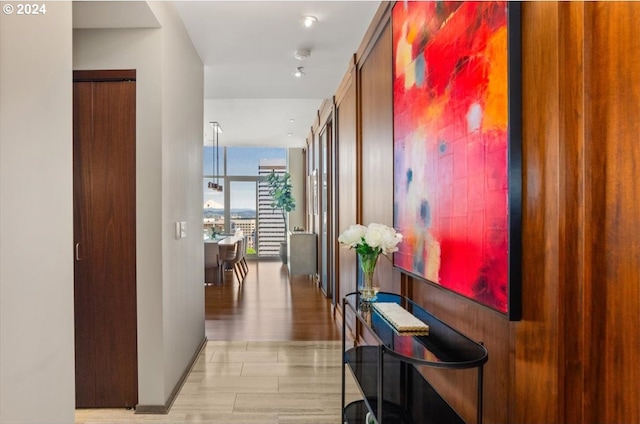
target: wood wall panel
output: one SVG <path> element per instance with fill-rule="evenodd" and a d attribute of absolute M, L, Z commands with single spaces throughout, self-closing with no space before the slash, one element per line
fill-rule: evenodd
<path fill-rule="evenodd" d="M 558 376 L 559 310 L 558 293 L 559 253 L 558 249 L 559 235 L 559 133 L 558 115 L 559 111 L 558 86 L 558 35 L 559 27 L 558 4 L 554 2 L 530 2 L 522 5 L 522 24 L 523 100 L 523 278 L 522 286 L 523 308 L 522 321 L 516 324 L 515 374 L 511 376 L 511 384 L 514 390 L 515 404 L 509 422 L 546 423 L 558 422 Z"/>
<path fill-rule="evenodd" d="M 360 98 L 362 135 L 361 139 L 362 165 L 362 224 L 367 225 L 372 222 L 393 226 L 393 128 L 392 73 L 392 39 L 391 26 L 389 23 L 383 30 L 374 47 L 360 66 L 361 92 Z M 388 260 L 381 258 L 376 269 L 376 279 L 382 291 L 400 292 L 400 275 Z"/>
<path fill-rule="evenodd" d="M 640 264 L 640 139 L 640 40 L 637 33 L 637 24 L 640 20 L 640 4 L 636 2 L 617 2 L 613 3 L 586 3 L 585 8 L 585 27 L 589 29 L 586 46 L 585 63 L 587 73 L 585 81 L 587 94 L 585 130 L 589 170 L 586 181 L 590 193 L 586 216 L 589 223 L 587 237 L 592 267 L 588 298 L 590 305 L 589 366 L 588 384 L 592 389 L 587 400 L 590 410 L 590 421 L 606 423 L 640 423 Z"/>
<path fill-rule="evenodd" d="M 584 107 L 584 4 L 580 2 L 566 2 L 558 4 L 559 40 L 559 87 L 559 133 L 561 139 L 559 157 L 562 164 L 559 182 L 560 199 L 559 208 L 560 229 L 559 244 L 559 279 L 558 283 L 560 308 L 558 353 L 559 359 L 558 379 L 560 385 L 557 398 L 558 420 L 562 422 L 585 422 L 583 410 L 585 387 L 584 373 L 585 363 L 583 356 L 585 343 L 589 338 L 585 323 L 584 287 L 589 284 L 585 246 L 585 173 L 589 171 L 585 166 Z"/>
<path fill-rule="evenodd" d="M 523 212 L 523 319 L 519 322 L 509 322 L 503 315 L 439 287 L 402 275 L 383 260 L 376 273 L 382 289 L 407 294 L 447 323 L 488 347 L 489 359 L 485 369 L 484 423 L 640 423 L 640 218 L 640 139 L 640 42 L 634 33 L 634 23 L 640 22 L 640 2 L 526 2 L 522 4 Z M 393 223 L 391 36 L 387 3 L 380 10 L 355 58 L 358 71 L 355 149 L 339 140 L 338 165 L 340 174 L 356 178 L 356 214 L 364 225 L 371 222 Z M 436 386 L 468 422 L 475 422 L 474 375 L 465 371 L 450 373 L 428 371 Z M 342 213 L 343 201 L 351 212 L 354 197 L 340 185 L 338 210 Z M 350 121 L 338 121 L 338 133 L 354 131 Z M 354 161 L 360 167 L 355 176 L 349 172 Z"/>
<path fill-rule="evenodd" d="M 484 406 L 483 423 L 507 423 L 509 406 L 508 389 L 511 372 L 512 353 L 509 347 L 509 321 L 502 315 L 452 292 L 428 283 L 409 278 L 414 300 L 425 307 L 439 318 L 476 341 L 481 342 L 488 348 L 489 360 L 485 366 L 484 381 Z M 428 373 L 434 386 L 461 414 L 467 422 L 474 423 L 476 418 L 476 370 L 455 371 L 447 370 Z"/>
<path fill-rule="evenodd" d="M 317 251 L 318 255 L 318 266 L 320 266 L 320 240 L 319 242 L 321 228 L 320 225 L 320 199 L 321 193 L 319 184 L 320 182 L 320 154 L 321 156 L 320 147 L 320 138 L 319 134 L 321 129 L 318 116 L 315 121 L 311 131 L 311 140 L 312 150 L 314 153 L 311 171 L 315 172 L 316 190 L 313 195 L 316 196 L 316 200 L 317 210 L 312 211 L 313 215 L 312 216 L 313 229 L 312 231 L 318 234 L 318 247 Z"/>
<path fill-rule="evenodd" d="M 336 117 L 337 129 L 337 170 L 338 174 L 336 184 L 338 202 L 337 213 L 337 229 L 338 234 L 357 222 L 357 173 L 356 141 L 357 129 L 356 98 L 356 85 L 353 78 L 341 96 L 341 100 L 337 107 Z M 337 287 L 337 300 L 349 292 L 357 291 L 356 272 L 357 264 L 355 251 L 341 247 L 337 252 L 338 258 L 336 262 L 338 267 L 336 287 Z"/>
<path fill-rule="evenodd" d="M 636 3 L 529 3 L 524 6 L 523 62 L 538 66 L 523 66 L 525 188 L 524 239 L 524 320 L 516 326 L 516 360 L 513 381 L 515 405 L 510 422 L 571 422 L 640 423 L 640 379 L 638 366 L 640 341 L 640 304 L 639 285 L 640 244 L 637 228 L 640 221 L 639 192 L 636 184 L 626 184 L 638 180 L 640 99 L 639 62 L 640 44 L 632 33 L 632 23 L 640 17 L 640 6 Z"/>

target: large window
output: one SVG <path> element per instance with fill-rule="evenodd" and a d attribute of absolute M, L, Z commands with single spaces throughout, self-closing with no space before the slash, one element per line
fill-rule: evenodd
<path fill-rule="evenodd" d="M 263 256 L 277 256 L 280 242 L 285 240 L 283 215 L 272 209 L 265 178 L 272 170 L 278 173 L 286 172 L 286 156 L 287 152 L 285 148 L 241 147 L 219 147 L 219 161 L 215 156 L 215 148 L 211 146 L 204 146 L 203 174 L 204 211 L 203 218 L 205 239 L 222 234 L 241 233 L 248 238 L 249 246 L 248 253 Z M 222 192 L 209 188 L 218 184 L 223 187 Z"/>

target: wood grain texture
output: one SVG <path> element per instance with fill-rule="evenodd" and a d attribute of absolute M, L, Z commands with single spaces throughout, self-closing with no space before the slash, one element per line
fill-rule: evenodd
<path fill-rule="evenodd" d="M 512 353 L 509 348 L 509 330 L 510 324 L 506 317 L 477 303 L 434 285 L 406 277 L 409 281 L 410 290 L 413 291 L 413 299 L 440 319 L 474 340 L 484 343 L 489 353 L 489 359 L 484 368 L 484 406 L 483 423 L 507 423 L 509 406 L 508 389 L 511 373 L 510 366 Z M 445 370 L 423 370 L 435 387 L 444 397 L 461 415 L 467 422 L 474 423 L 476 418 L 476 372 L 472 370 L 457 371 Z"/>
<path fill-rule="evenodd" d="M 345 96 L 349 94 L 351 89 L 355 86 L 356 70 L 356 58 L 354 54 L 347 70 L 334 96 L 334 103 L 337 109 L 343 101 Z"/>
<path fill-rule="evenodd" d="M 92 133 L 92 127 L 84 122 L 90 122 L 92 113 L 92 97 L 93 87 L 92 83 L 75 83 L 73 92 L 74 98 L 74 203 L 74 242 L 78 244 L 76 248 L 76 259 L 86 259 L 87 251 L 82 248 L 88 245 L 91 228 L 91 211 L 82 199 L 84 191 L 91 188 L 87 186 L 89 175 L 84 176 L 85 172 L 80 166 L 85 155 L 75 144 L 80 140 L 91 139 Z M 96 395 L 96 389 L 93 383 L 94 377 L 95 348 L 97 344 L 98 333 L 93 330 L 99 326 L 96 314 L 92 313 L 94 297 L 93 293 L 75 281 L 74 287 L 75 355 L 76 388 L 81 390 L 81 395 L 76 394 L 76 403 L 80 405 L 89 405 L 95 401 Z M 88 274 L 90 264 L 84 260 L 76 260 L 74 264 L 74 276 L 76 280 L 82 275 Z"/>
<path fill-rule="evenodd" d="M 73 78 L 74 82 L 95 82 L 102 81 L 100 82 L 111 81 L 136 81 L 136 70 L 132 69 L 127 69 L 125 70 L 79 70 L 73 71 Z"/>
<path fill-rule="evenodd" d="M 287 268 L 278 261 L 248 261 L 249 271 L 243 283 L 239 284 L 228 271 L 222 283 L 205 287 L 205 333 L 208 340 L 229 341 L 238 340 L 263 341 L 304 340 L 340 340 L 341 336 L 340 326 L 333 319 L 330 300 L 325 298 L 314 279 L 308 276 L 299 275 L 289 276 Z"/>
<path fill-rule="evenodd" d="M 593 422 L 613 422 L 640 423 L 640 272 L 640 234 L 637 227 L 640 222 L 640 186 L 636 183 L 640 178 L 640 145 L 638 137 L 640 133 L 640 40 L 637 35 L 637 23 L 640 19 L 640 4 L 633 2 L 604 3 L 585 4 L 585 28 L 589 28 L 586 46 L 585 66 L 588 70 L 585 89 L 589 96 L 586 105 L 586 134 L 588 174 L 587 231 L 589 258 L 592 262 L 588 299 L 590 303 L 590 316 L 586 316 L 591 330 L 590 340 L 598 342 L 588 344 L 590 367 L 587 384 L 592 389 L 585 400 L 591 410 L 587 419 Z"/>
<path fill-rule="evenodd" d="M 375 45 L 360 67 L 361 89 L 360 103 L 362 136 L 362 187 L 362 225 L 374 222 L 393 226 L 393 104 L 392 81 L 392 36 L 390 24 L 385 27 Z M 390 261 L 381 258 L 378 263 L 375 277 L 382 291 L 400 293 L 400 283 L 399 272 L 395 271 Z"/>
<path fill-rule="evenodd" d="M 391 10 L 396 1 L 382 1 L 375 14 L 369 27 L 366 32 L 356 53 L 355 52 L 356 62 L 362 64 L 367 60 L 368 56 L 374 48 L 380 38 L 381 33 L 386 30 L 386 25 L 390 22 L 391 16 Z"/>
<path fill-rule="evenodd" d="M 559 131 L 561 139 L 559 157 L 562 172 L 559 176 L 560 201 L 559 206 L 560 227 L 559 240 L 559 279 L 558 284 L 560 304 L 559 334 L 564 343 L 558 343 L 559 369 L 558 420 L 564 422 L 585 422 L 584 407 L 585 380 L 584 376 L 590 362 L 584 357 L 585 345 L 590 339 L 588 322 L 584 319 L 586 312 L 584 299 L 585 293 L 591 283 L 588 270 L 588 260 L 585 255 L 585 194 L 585 176 L 588 171 L 585 163 L 584 104 L 584 4 L 580 2 L 564 2 L 558 4 L 559 40 L 559 69 Z"/>
<path fill-rule="evenodd" d="M 523 95 L 523 263 L 523 320 L 516 324 L 515 374 L 511 376 L 516 408 L 511 409 L 510 422 L 547 423 L 558 422 L 558 372 L 559 368 L 558 347 L 560 340 L 558 321 L 560 304 L 558 298 L 559 254 L 559 158 L 558 42 L 559 20 L 557 3 L 534 2 L 523 4 L 522 27 Z M 535 62 L 536 66 L 526 66 Z"/>
<path fill-rule="evenodd" d="M 350 79 L 351 83 L 344 90 L 341 101 L 337 107 L 336 119 L 337 125 L 337 179 L 336 183 L 337 191 L 337 217 L 336 230 L 338 234 L 357 222 L 357 216 L 356 201 L 357 197 L 356 158 L 356 86 L 354 80 Z M 356 291 L 356 253 L 349 249 L 341 248 L 336 251 L 337 258 L 336 262 L 338 271 L 336 284 L 337 292 L 337 299 L 341 299 L 345 294 Z"/>
<path fill-rule="evenodd" d="M 76 363 L 76 403 L 78 407 L 134 407 L 137 403 L 136 227 L 135 143 L 136 139 L 136 82 L 75 82 L 74 90 L 74 236 L 79 246 L 79 260 L 75 260 L 75 309 Z"/>
<path fill-rule="evenodd" d="M 638 180 L 640 95 L 640 85 L 638 81 L 640 44 L 634 36 L 633 22 L 640 17 L 640 5 L 633 3 L 528 3 L 524 6 L 527 37 L 524 41 L 525 62 L 538 65 L 524 68 L 525 93 L 524 97 L 526 178 L 524 295 L 526 311 L 523 322 L 516 324 L 515 403 L 511 422 L 640 422 L 640 378 L 638 368 L 640 337 L 639 279 L 640 245 L 637 228 L 640 217 L 637 185 L 627 183 Z"/>
<path fill-rule="evenodd" d="M 639 184 L 640 164 L 640 42 L 633 31 L 640 20 L 640 2 L 527 2 L 522 4 L 523 118 L 523 321 L 510 323 L 504 316 L 438 287 L 404 276 L 400 279 L 390 267 L 380 266 L 377 272 L 383 289 L 408 295 L 455 328 L 488 346 L 489 356 L 485 376 L 484 423 L 640 423 L 640 238 L 637 228 L 640 221 Z M 384 157 L 392 157 L 392 102 L 390 65 L 391 43 L 383 22 L 373 22 L 356 58 L 357 69 L 356 148 L 356 214 L 362 222 L 392 222 L 392 183 L 391 166 L 386 167 Z M 468 421 L 474 421 L 473 376 L 453 376 L 430 372 L 439 390 Z M 338 152 L 338 167 L 347 171 L 352 162 L 343 163 L 341 146 Z M 353 199 L 339 196 L 338 210 Z M 338 121 L 339 134 L 346 122 Z M 377 19 L 389 19 L 383 13 Z"/>
<path fill-rule="evenodd" d="M 325 127 L 330 120 L 331 122 L 333 110 L 333 99 L 324 99 L 319 108 L 318 113 L 319 122 L 321 123 L 320 127 Z"/>

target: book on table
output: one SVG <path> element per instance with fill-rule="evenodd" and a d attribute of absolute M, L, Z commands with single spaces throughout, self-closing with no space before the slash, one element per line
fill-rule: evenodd
<path fill-rule="evenodd" d="M 394 329 L 400 333 L 409 333 L 413 334 L 417 333 L 424 334 L 428 334 L 429 326 L 420 320 L 407 310 L 397 303 L 389 302 L 377 302 L 372 305 L 380 315 L 389 322 Z"/>

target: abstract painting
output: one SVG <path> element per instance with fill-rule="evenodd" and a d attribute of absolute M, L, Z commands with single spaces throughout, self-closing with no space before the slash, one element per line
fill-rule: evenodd
<path fill-rule="evenodd" d="M 521 198 L 519 60 L 519 6 L 504 2 L 398 1 L 392 10 L 393 54 L 394 142 L 394 227 L 405 236 L 394 256 L 394 265 L 411 275 L 448 289 L 516 319 L 520 316 L 521 237 L 520 230 Z"/>

